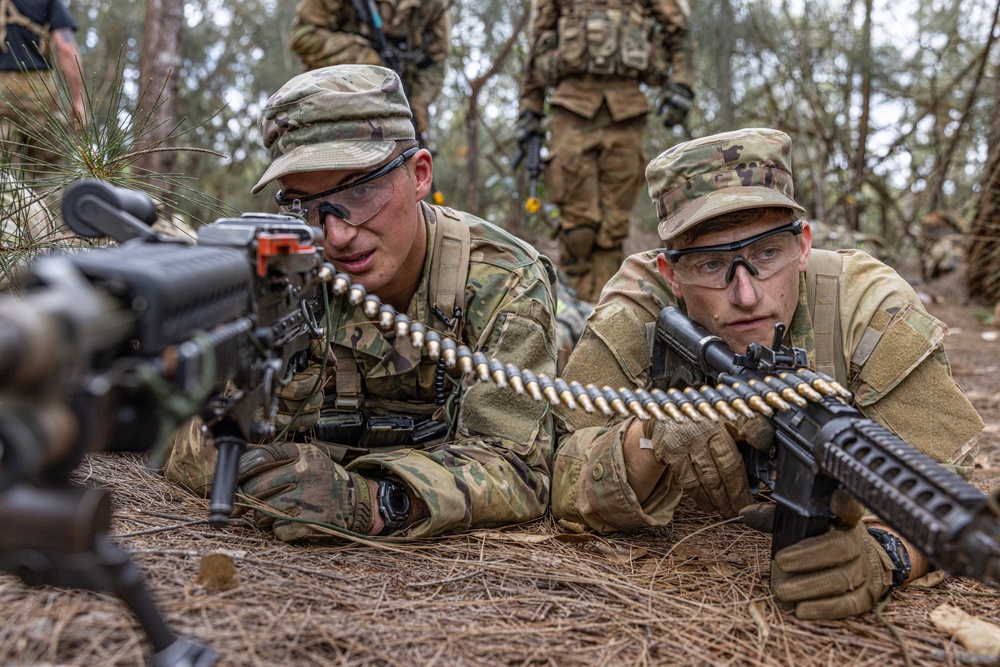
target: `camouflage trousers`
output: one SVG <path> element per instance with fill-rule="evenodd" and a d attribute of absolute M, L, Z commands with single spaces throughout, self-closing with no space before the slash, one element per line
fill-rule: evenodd
<path fill-rule="evenodd" d="M 622 243 L 627 236 L 634 207 L 644 182 L 644 171 L 647 161 L 643 140 L 646 119 L 645 115 L 615 122 L 606 106 L 602 106 L 594 118 L 588 119 L 560 107 L 553 107 L 551 128 L 553 156 L 546 173 L 549 196 L 560 207 L 561 217 L 558 235 L 561 268 L 581 300 L 596 302 L 604 285 L 619 270 L 623 257 Z"/>
<path fill-rule="evenodd" d="M 39 143 L 34 137 L 43 136 L 58 140 L 44 125 L 49 114 L 58 119 L 65 120 L 58 108 L 58 94 L 53 71 L 46 70 L 29 72 L 13 71 L 0 71 L 0 139 L 4 164 L 21 163 L 26 157 L 29 164 L 47 163 L 54 164 L 60 160 L 60 156 L 49 147 Z"/>

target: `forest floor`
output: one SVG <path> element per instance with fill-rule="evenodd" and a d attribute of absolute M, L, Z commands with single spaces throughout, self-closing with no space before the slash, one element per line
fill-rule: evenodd
<path fill-rule="evenodd" d="M 892 593 L 878 610 L 847 621 L 803 622 L 777 607 L 768 591 L 769 539 L 738 524 L 718 521 L 684 502 L 671 527 L 603 537 L 567 533 L 549 519 L 501 530 L 488 530 L 407 544 L 344 543 L 336 546 L 293 546 L 280 543 L 242 519 L 222 531 L 207 526 L 207 505 L 145 470 L 137 458 L 119 455 L 91 456 L 76 473 L 80 481 L 113 491 L 113 539 L 132 553 L 169 624 L 178 633 L 216 651 L 222 665 L 923 665 L 996 664 L 996 659 L 975 656 L 931 623 L 930 612 L 943 603 L 953 605 L 985 621 L 1000 623 L 1000 599 L 993 590 L 959 577 L 930 588 L 907 587 Z M 0 665 L 142 665 L 150 652 L 150 642 L 124 605 L 110 594 L 55 588 L 32 589 L 10 575 L 0 575 Z M 986 421 L 975 483 L 985 490 L 1000 483 L 1000 346 L 995 329 L 983 324 L 982 309 L 965 303 L 954 281 L 916 287 L 928 295 L 928 308 L 952 327 L 946 346 L 955 377 Z M 235 566 L 234 588 L 219 590 L 208 575 L 198 578 L 201 559 L 212 552 L 226 554 Z"/>

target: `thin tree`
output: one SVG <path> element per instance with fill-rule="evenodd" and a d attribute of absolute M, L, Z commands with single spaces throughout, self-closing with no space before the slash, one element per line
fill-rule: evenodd
<path fill-rule="evenodd" d="M 169 174 L 174 172 L 177 158 L 172 135 L 178 124 L 177 102 L 179 90 L 179 76 L 181 60 L 180 50 L 184 25 L 184 0 L 147 0 L 144 37 L 139 67 L 141 98 L 138 103 L 136 137 L 137 149 L 141 151 L 145 146 L 158 146 L 157 150 L 148 151 L 138 159 L 135 165 L 137 170 L 155 174 Z M 163 182 L 159 184 L 169 190 L 169 184 Z"/>

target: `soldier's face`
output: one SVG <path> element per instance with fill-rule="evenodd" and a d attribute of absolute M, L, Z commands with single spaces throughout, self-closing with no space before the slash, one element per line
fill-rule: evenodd
<path fill-rule="evenodd" d="M 751 342 L 771 345 L 775 326 L 778 322 L 788 325 L 797 306 L 799 297 L 799 273 L 807 269 L 811 245 L 811 230 L 806 223 L 801 234 L 796 237 L 800 252 L 798 257 L 763 280 L 753 275 L 745 262 L 733 263 L 732 279 L 724 287 L 707 287 L 687 282 L 661 253 L 658 259 L 658 269 L 678 299 L 683 300 L 689 317 L 725 341 L 734 351 L 742 353 Z M 717 245 L 736 242 L 770 231 L 788 223 L 787 213 L 778 208 L 754 223 L 735 228 L 704 234 L 687 243 L 678 245 L 677 249 Z"/>
<path fill-rule="evenodd" d="M 352 280 L 401 312 L 405 312 L 419 283 L 426 251 L 426 233 L 418 202 L 430 191 L 431 175 L 431 156 L 422 149 L 403 165 L 379 178 L 380 190 L 391 185 L 391 195 L 376 213 L 362 224 L 355 226 L 336 216 L 336 207 L 325 207 L 316 224 L 324 230 L 324 255 L 338 270 L 348 274 Z M 326 191 L 343 184 L 352 183 L 370 171 L 329 171 L 291 173 L 278 180 L 285 197 L 305 196 Z"/>

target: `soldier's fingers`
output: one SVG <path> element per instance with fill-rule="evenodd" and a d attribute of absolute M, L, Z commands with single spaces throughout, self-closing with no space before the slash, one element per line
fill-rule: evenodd
<path fill-rule="evenodd" d="M 865 580 L 865 571 L 863 561 L 859 558 L 840 567 L 787 577 L 776 583 L 773 589 L 775 597 L 786 602 L 796 602 L 834 598 L 863 587 Z"/>
<path fill-rule="evenodd" d="M 831 569 L 859 559 L 864 543 L 849 531 L 841 530 L 832 530 L 822 535 L 805 539 L 778 552 L 775 556 L 776 565 L 787 573 L 804 573 Z"/>

